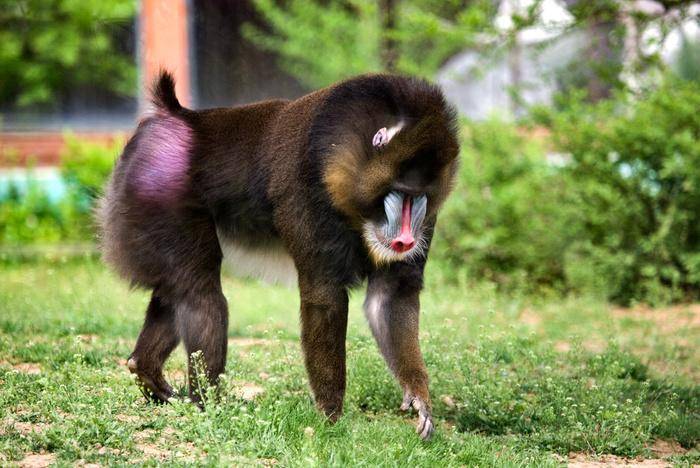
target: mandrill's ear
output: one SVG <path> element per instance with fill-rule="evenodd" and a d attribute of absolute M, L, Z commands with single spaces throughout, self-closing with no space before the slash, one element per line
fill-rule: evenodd
<path fill-rule="evenodd" d="M 388 129 L 385 127 L 383 127 L 376 132 L 373 138 L 372 143 L 373 147 L 380 148 L 385 145 L 389 143 L 394 136 L 403 128 L 404 124 L 405 123 L 401 122 L 396 125 Z"/>

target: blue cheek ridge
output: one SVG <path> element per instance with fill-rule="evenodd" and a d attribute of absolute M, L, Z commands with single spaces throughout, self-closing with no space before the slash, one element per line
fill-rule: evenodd
<path fill-rule="evenodd" d="M 384 227 L 384 236 L 388 239 L 392 239 L 398 236 L 400 230 L 401 218 L 404 194 L 396 191 L 392 191 L 384 198 L 384 205 L 387 222 Z"/>

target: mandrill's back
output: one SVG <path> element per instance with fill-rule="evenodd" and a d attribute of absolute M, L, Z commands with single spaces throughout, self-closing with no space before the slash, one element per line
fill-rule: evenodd
<path fill-rule="evenodd" d="M 219 233 L 250 243 L 265 243 L 278 237 L 273 216 L 272 184 L 280 191 L 280 185 L 299 181 L 291 174 L 298 174 L 298 165 L 306 151 L 306 140 L 313 116 L 313 103 L 319 100 L 324 92 L 314 93 L 294 101 L 273 100 L 232 108 L 213 109 L 188 113 L 188 121 L 198 137 L 194 144 L 192 157 L 193 183 L 202 202 L 210 209 Z"/>
<path fill-rule="evenodd" d="M 140 122 L 116 164 L 98 212 L 104 259 L 133 284 L 149 288 L 162 287 L 188 277 L 188 271 L 196 271 L 205 263 L 218 264 L 221 258 L 220 240 L 223 248 L 235 240 L 236 245 L 275 247 L 280 245 L 269 192 L 276 172 L 290 170 L 289 165 L 300 159 L 303 145 L 301 141 L 307 132 L 312 114 L 304 103 L 318 98 L 318 92 L 296 101 L 273 100 L 232 108 L 222 108 L 194 111 L 181 107 L 175 96 L 172 77 L 164 72 L 153 91 L 154 111 Z"/>

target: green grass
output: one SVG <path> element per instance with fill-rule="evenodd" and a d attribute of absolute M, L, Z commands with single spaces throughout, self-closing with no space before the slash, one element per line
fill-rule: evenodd
<path fill-rule="evenodd" d="M 398 412 L 401 393 L 383 364 L 362 317 L 360 291 L 352 296 L 348 337 L 348 384 L 345 415 L 336 425 L 328 425 L 312 406 L 298 345 L 297 292 L 289 289 L 233 279 L 224 280 L 231 316 L 229 358 L 220 399 L 200 411 L 185 403 L 160 406 L 146 404 L 124 365 L 140 327 L 148 297 L 143 291 L 131 291 L 96 261 L 7 263 L 0 264 L 0 464 L 17 463 L 29 454 L 43 453 L 55 463 L 158 464 L 266 465 L 455 466 L 560 466 L 570 452 L 649 458 L 659 457 L 650 448 L 660 439 L 683 446 L 669 460 L 680 465 L 700 463 L 697 447 L 700 436 L 700 351 L 700 331 L 696 324 L 657 323 L 651 314 L 625 314 L 591 298 L 531 300 L 500 296 L 488 288 L 460 288 L 441 285 L 433 272 L 423 297 L 422 344 L 430 373 L 437 432 L 431 441 L 423 444 L 414 433 L 414 416 Z M 184 355 L 178 350 L 168 364 L 167 374 L 181 390 L 184 385 Z M 243 386 L 259 386 L 265 391 L 250 402 L 238 397 Z"/>

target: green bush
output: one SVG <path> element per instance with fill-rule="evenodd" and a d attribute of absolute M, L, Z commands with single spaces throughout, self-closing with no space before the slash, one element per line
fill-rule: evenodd
<path fill-rule="evenodd" d="M 124 140 L 118 137 L 112 145 L 106 146 L 102 144 L 81 141 L 75 137 L 70 135 L 66 137 L 67 148 L 62 157 L 61 173 L 68 190 L 68 196 L 74 198 L 73 202 L 82 208 L 83 212 L 90 211 L 96 199 L 100 194 L 111 172 L 117 157 L 124 145 Z"/>
<path fill-rule="evenodd" d="M 552 133 L 549 163 L 543 149 L 519 135 L 513 125 L 494 120 L 465 126 L 462 163 L 456 188 L 439 223 L 434 252 L 439 274 L 450 280 L 469 281 L 490 280 L 503 289 L 519 291 L 592 292 L 621 304 L 637 301 L 656 303 L 699 299 L 700 272 L 700 144 L 700 85 L 695 82 L 669 81 L 661 87 L 635 99 L 624 97 L 589 105 L 574 95 L 554 108 L 540 109 L 534 113 L 535 121 L 548 126 Z"/>
<path fill-rule="evenodd" d="M 490 281 L 509 291 L 533 292 L 548 289 L 562 290 L 566 287 L 564 258 L 568 247 L 580 234 L 580 223 L 570 197 L 571 183 L 557 166 L 548 163 L 542 145 L 522 136 L 513 124 L 494 119 L 480 123 L 469 123 L 464 126 L 462 145 L 461 165 L 455 190 L 446 205 L 439 222 L 432 255 L 440 273 L 449 280 L 466 281 Z"/>
<path fill-rule="evenodd" d="M 697 298 L 700 281 L 700 130 L 700 87 L 699 83 L 670 80 L 664 85 L 633 101 L 623 97 L 593 105 L 583 104 L 576 98 L 568 102 L 563 111 L 538 113 L 539 120 L 551 127 L 555 149 L 571 156 L 565 172 L 575 184 L 571 195 L 583 230 L 567 250 L 566 277 L 568 282 L 601 286 L 609 298 L 622 303 L 638 300 L 654 303 Z"/>
<path fill-rule="evenodd" d="M 83 142 L 73 137 L 67 136 L 68 147 L 62 158 L 61 174 L 66 186 L 66 193 L 59 201 L 51 201 L 45 188 L 32 178 L 31 169 L 28 173 L 28 188 L 24 194 L 16 187 L 11 186 L 7 196 L 0 200 L 0 244 L 8 245 L 87 241 L 94 240 L 94 224 L 92 220 L 92 212 L 95 201 L 110 172 L 116 158 L 124 142 L 118 139 L 113 145 L 107 146 L 94 143 Z"/>
<path fill-rule="evenodd" d="M 11 245 L 34 243 L 47 243 L 76 238 L 81 236 L 75 229 L 80 225 L 74 221 L 79 217 L 73 206 L 67 203 L 56 203 L 51 201 L 44 190 L 37 183 L 30 180 L 26 193 L 21 193 L 16 187 L 11 186 L 8 194 L 0 203 L 0 244 Z"/>

